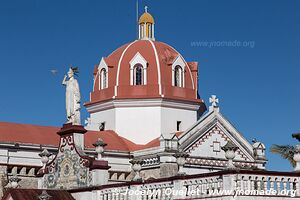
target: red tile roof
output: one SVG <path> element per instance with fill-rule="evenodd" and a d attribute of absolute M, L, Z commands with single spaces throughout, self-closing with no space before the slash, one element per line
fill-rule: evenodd
<path fill-rule="evenodd" d="M 59 138 L 60 136 L 56 133 L 61 129 L 58 127 L 43 126 L 26 124 L 21 124 L 6 122 L 0 122 L 0 142 L 17 143 L 26 144 L 30 144 L 58 146 L 59 144 Z M 85 135 L 85 148 L 94 148 L 92 144 L 99 138 L 103 139 L 105 143 L 109 144 L 105 147 L 107 150 L 128 151 L 133 151 L 142 149 L 155 147 L 159 146 L 159 142 L 158 138 L 151 141 L 147 144 L 143 145 L 136 144 L 120 136 L 116 132 L 109 130 L 105 131 L 88 131 Z"/>
<path fill-rule="evenodd" d="M 6 200 L 11 199 L 10 197 L 12 197 L 13 200 L 35 200 L 39 199 L 38 196 L 41 195 L 43 190 L 35 189 L 9 189 L 4 195 L 2 199 L 2 200 Z M 52 197 L 49 199 L 62 200 L 75 200 L 70 193 L 64 190 L 47 190 L 47 193 Z"/>

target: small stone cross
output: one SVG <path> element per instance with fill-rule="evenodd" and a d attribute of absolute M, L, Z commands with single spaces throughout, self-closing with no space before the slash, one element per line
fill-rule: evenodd
<path fill-rule="evenodd" d="M 219 99 L 215 96 L 217 95 L 212 95 L 209 99 L 209 101 L 212 105 L 213 107 L 217 107 L 219 102 Z"/>

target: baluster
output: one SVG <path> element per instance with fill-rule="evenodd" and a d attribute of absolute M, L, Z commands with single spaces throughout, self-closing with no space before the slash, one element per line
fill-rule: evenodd
<path fill-rule="evenodd" d="M 269 181 L 270 181 L 270 190 L 274 190 L 275 189 L 274 186 L 274 181 L 271 177 Z"/>
<path fill-rule="evenodd" d="M 214 190 L 215 188 L 214 184 L 214 180 L 212 179 L 208 180 L 210 181 L 210 190 Z"/>
<path fill-rule="evenodd" d="M 287 180 L 284 178 L 282 178 L 282 186 L 283 186 L 282 190 L 288 190 L 287 185 Z"/>
<path fill-rule="evenodd" d="M 203 194 L 207 194 L 207 189 L 206 191 L 207 187 L 207 182 L 204 178 L 203 182 L 202 191 Z"/>
<path fill-rule="evenodd" d="M 147 194 L 145 194 L 146 192 L 145 188 L 143 185 L 141 188 L 141 191 L 145 191 L 145 192 L 142 192 L 141 195 L 141 199 L 144 200 L 146 199 L 145 195 Z M 130 199 L 130 195 L 128 198 Z M 127 200 L 127 197 L 126 198 Z"/>
<path fill-rule="evenodd" d="M 297 195 L 299 191 L 299 183 L 297 179 L 294 179 L 294 186 L 296 187 L 292 188 L 297 191 Z"/>
<path fill-rule="evenodd" d="M 214 178 L 213 181 L 213 186 L 214 190 L 217 190 L 218 188 L 218 183 L 216 178 Z"/>
<path fill-rule="evenodd" d="M 217 188 L 219 192 L 221 189 L 222 180 L 220 179 L 216 180 L 218 181 L 217 184 Z"/>
<path fill-rule="evenodd" d="M 266 185 L 266 181 L 264 177 L 262 177 L 261 180 L 261 190 L 267 190 L 265 189 Z"/>
<path fill-rule="evenodd" d="M 203 181 L 201 180 L 199 180 L 197 190 L 198 195 L 202 195 L 202 193 L 203 189 L 202 191 Z"/>
<path fill-rule="evenodd" d="M 268 189 L 268 178 L 265 178 L 264 181 L 264 190 L 267 191 Z"/>
<path fill-rule="evenodd" d="M 247 177 L 246 180 L 246 184 L 247 190 L 250 190 L 251 188 L 251 182 L 250 177 Z"/>
<path fill-rule="evenodd" d="M 153 196 L 152 197 L 153 199 L 157 199 L 158 191 L 158 189 L 156 185 L 154 185 L 153 192 Z"/>
<path fill-rule="evenodd" d="M 197 197 L 197 190 L 198 184 L 199 186 L 198 180 L 194 180 L 193 191 L 193 197 Z"/>
<path fill-rule="evenodd" d="M 261 189 L 262 191 L 262 182 L 261 177 L 257 177 L 257 181 L 256 179 L 257 183 L 256 181 L 257 186 L 256 190 L 260 191 Z"/>
<path fill-rule="evenodd" d="M 103 196 L 103 192 L 101 191 L 99 196 L 99 200 L 104 200 Z"/>
<path fill-rule="evenodd" d="M 113 190 L 109 190 L 109 200 L 114 200 L 114 195 L 112 191 Z"/>
<path fill-rule="evenodd" d="M 162 199 L 162 190 L 164 186 L 165 185 L 160 185 L 159 189 L 158 190 L 158 199 Z"/>
<path fill-rule="evenodd" d="M 240 179 L 240 190 L 243 191 L 244 191 L 245 188 L 244 183 L 244 177 L 243 175 Z"/>
<path fill-rule="evenodd" d="M 152 186 L 150 190 L 151 192 L 149 196 L 148 194 L 148 199 L 152 199 L 154 195 L 154 190 Z"/>
<path fill-rule="evenodd" d="M 247 178 L 245 177 L 243 177 L 243 190 L 247 190 Z"/>
<path fill-rule="evenodd" d="M 190 188 L 190 182 L 188 180 L 186 183 L 186 196 L 190 195 L 189 194 Z"/>
<path fill-rule="evenodd" d="M 207 186 L 207 180 L 206 179 L 202 179 L 202 193 L 205 194 L 206 194 Z"/>
<path fill-rule="evenodd" d="M 211 184 L 209 179 L 207 180 L 206 181 L 206 191 L 209 191 L 211 187 Z"/>
<path fill-rule="evenodd" d="M 198 186 L 197 181 L 195 181 L 193 185 L 193 195 L 191 196 L 196 197 L 197 195 L 197 184 Z"/>
<path fill-rule="evenodd" d="M 274 179 L 276 180 L 276 188 L 277 194 L 279 194 L 281 189 L 280 185 L 281 183 L 279 178 Z"/>
<path fill-rule="evenodd" d="M 254 190 L 255 188 L 255 178 L 253 177 L 249 177 L 250 183 L 250 190 Z"/>
<path fill-rule="evenodd" d="M 209 182 L 208 187 L 209 185 L 208 190 L 213 190 L 213 188 L 212 179 L 209 179 L 208 182 Z"/>
<path fill-rule="evenodd" d="M 105 200 L 109 199 L 107 197 L 107 192 L 105 191 L 104 190 L 103 199 Z"/>
<path fill-rule="evenodd" d="M 289 190 L 293 190 L 293 182 L 290 178 L 289 181 Z"/>
<path fill-rule="evenodd" d="M 114 200 L 112 198 L 112 194 L 110 189 L 108 192 L 108 200 Z"/>
<path fill-rule="evenodd" d="M 167 199 L 172 199 L 172 195 L 173 197 L 172 193 L 172 191 L 168 197 L 167 195 Z M 166 189 L 170 190 L 167 188 L 173 189 L 173 185 L 169 185 Z"/>
<path fill-rule="evenodd" d="M 157 195 L 157 190 L 158 192 L 156 185 L 154 185 L 153 187 L 153 191 L 152 195 L 153 193 L 152 198 L 155 199 L 156 199 Z"/>
<path fill-rule="evenodd" d="M 118 194 L 119 197 L 118 198 L 120 199 L 118 200 L 123 200 L 123 198 L 124 188 L 120 188 L 119 192 L 119 196 Z"/>

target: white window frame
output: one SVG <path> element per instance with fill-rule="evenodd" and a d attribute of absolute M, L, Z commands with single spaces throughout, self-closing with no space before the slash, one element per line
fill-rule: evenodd
<path fill-rule="evenodd" d="M 178 55 L 172 64 L 172 86 L 175 86 L 175 70 L 176 66 L 180 66 L 182 70 L 181 81 L 181 86 L 176 86 L 179 87 L 185 87 L 185 69 L 186 65 L 183 59 L 180 55 Z"/>
<path fill-rule="evenodd" d="M 99 90 L 103 89 L 108 88 L 108 66 L 104 59 L 105 58 L 102 58 L 98 67 L 98 71 L 97 73 L 99 84 L 98 82 L 99 87 L 98 85 L 99 89 L 98 87 Z M 106 82 L 105 86 L 107 87 L 103 87 L 103 84 L 101 84 L 102 81 L 101 72 L 103 68 L 106 72 Z"/>
<path fill-rule="evenodd" d="M 105 68 L 102 68 L 100 71 L 100 76 L 99 74 L 100 80 L 100 89 L 104 89 L 107 88 L 107 72 Z M 105 77 L 105 83 L 103 80 Z"/>
<path fill-rule="evenodd" d="M 144 79 L 143 74 L 144 74 L 143 70 L 143 66 L 140 64 L 136 64 L 133 69 L 133 85 L 138 85 L 138 84 L 136 84 L 137 75 L 136 77 L 137 73 L 137 68 L 140 67 L 141 69 L 141 84 L 139 84 L 140 85 L 144 85 L 144 81 L 143 81 Z"/>
<path fill-rule="evenodd" d="M 147 83 L 147 62 L 143 56 L 138 52 L 137 52 L 134 57 L 133 57 L 129 63 L 130 63 L 130 85 L 135 85 L 134 81 L 135 79 L 135 72 L 134 68 L 137 64 L 142 66 L 142 85 L 146 85 Z"/>
<path fill-rule="evenodd" d="M 183 70 L 181 66 L 177 65 L 176 65 L 174 69 L 174 86 L 179 87 L 183 87 Z M 178 72 L 179 74 L 179 79 L 180 80 L 176 81 L 177 77 L 176 70 L 180 71 Z M 177 81 L 177 85 L 175 84 Z"/>

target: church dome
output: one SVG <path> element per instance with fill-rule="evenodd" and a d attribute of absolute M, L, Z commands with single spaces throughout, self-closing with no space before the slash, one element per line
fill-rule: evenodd
<path fill-rule="evenodd" d="M 100 63 L 95 66 L 94 73 L 94 81 L 93 90 L 90 96 L 90 101 L 86 104 L 92 104 L 114 99 L 141 99 L 162 98 L 202 103 L 202 99 L 198 99 L 197 88 L 197 62 L 186 62 L 180 53 L 170 46 L 162 42 L 154 41 L 150 39 L 140 39 L 126 44 L 112 52 L 109 56 L 102 58 Z"/>
<path fill-rule="evenodd" d="M 154 24 L 154 19 L 150 13 L 146 12 L 144 13 L 143 13 L 139 19 L 139 24 L 144 23 L 149 23 Z"/>
<path fill-rule="evenodd" d="M 146 23 L 154 24 L 154 19 L 150 13 L 148 13 L 148 8 L 149 7 L 145 6 L 145 12 L 143 13 L 139 19 L 139 24 L 148 24 Z"/>

